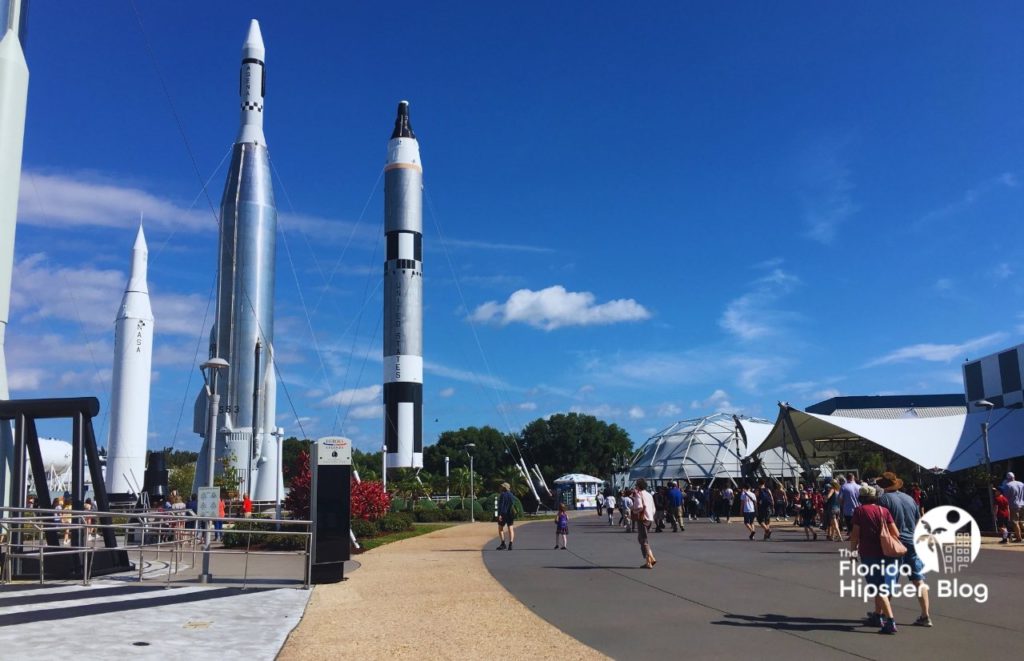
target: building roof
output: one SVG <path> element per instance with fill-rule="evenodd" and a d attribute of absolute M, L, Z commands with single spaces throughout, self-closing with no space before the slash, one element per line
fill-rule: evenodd
<path fill-rule="evenodd" d="M 553 481 L 555 484 L 586 483 L 593 483 L 602 484 L 604 481 L 599 478 L 584 474 L 573 473 L 564 475 Z"/>
<path fill-rule="evenodd" d="M 934 417 L 938 415 L 953 415 L 966 413 L 967 407 L 966 397 L 962 393 L 952 394 L 908 395 L 851 396 L 834 397 L 807 407 L 805 412 L 824 415 L 842 415 L 846 417 L 893 419 L 911 417 Z"/>

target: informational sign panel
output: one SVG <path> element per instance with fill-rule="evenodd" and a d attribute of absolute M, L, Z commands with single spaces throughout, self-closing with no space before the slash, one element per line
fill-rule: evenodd
<path fill-rule="evenodd" d="M 350 439 L 343 437 L 324 437 L 317 440 L 317 466 L 336 465 L 352 465 L 352 443 Z"/>
<path fill-rule="evenodd" d="M 197 516 L 204 517 L 214 518 L 219 516 L 219 511 L 220 487 L 200 487 L 198 490 L 198 507 Z"/>

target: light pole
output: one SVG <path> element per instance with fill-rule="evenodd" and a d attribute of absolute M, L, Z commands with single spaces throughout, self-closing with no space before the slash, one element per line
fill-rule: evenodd
<path fill-rule="evenodd" d="M 445 458 L 445 465 L 446 487 L 446 502 L 450 501 L 450 481 L 449 462 L 449 458 L 447 455 Z"/>
<path fill-rule="evenodd" d="M 465 445 L 466 450 L 469 455 L 470 459 L 471 483 L 471 523 L 475 523 L 475 496 L 474 479 L 473 458 L 472 451 L 475 447 L 475 443 L 469 443 Z"/>
<path fill-rule="evenodd" d="M 214 487 L 215 473 L 217 425 L 219 410 L 219 395 L 217 389 L 217 377 L 219 369 L 226 369 L 230 366 L 223 358 L 215 357 L 202 364 L 200 368 L 204 378 L 206 392 L 208 399 L 208 422 L 206 438 L 208 446 L 207 453 L 207 475 L 206 486 Z M 212 541 L 212 522 L 207 520 L 203 555 L 202 572 L 199 577 L 201 583 L 211 582 L 212 578 L 209 567 L 209 554 Z"/>
<path fill-rule="evenodd" d="M 276 437 L 277 447 L 277 462 L 275 482 L 275 500 L 276 504 L 275 513 L 275 518 L 280 521 L 282 515 L 281 504 L 281 496 L 280 492 L 282 475 L 282 461 L 284 428 L 278 426 L 271 435 Z M 277 523 L 277 529 L 280 529 L 280 523 Z"/>
<path fill-rule="evenodd" d="M 977 406 L 986 409 L 987 413 L 986 419 L 981 425 L 982 434 L 987 476 L 985 487 L 988 496 L 988 500 L 990 508 L 990 515 L 993 528 L 997 528 L 996 524 L 994 498 L 992 491 L 991 482 L 993 478 L 991 465 L 989 443 L 989 422 L 994 404 L 987 400 L 980 400 L 974 403 Z"/>

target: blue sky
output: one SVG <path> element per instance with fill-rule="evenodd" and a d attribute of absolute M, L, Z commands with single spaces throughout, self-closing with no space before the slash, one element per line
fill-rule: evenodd
<path fill-rule="evenodd" d="M 1023 341 L 1024 291 L 1020 283 L 1024 202 L 1024 7 L 1017 3 L 651 3 L 640 9 L 616 3 L 299 3 L 146 3 L 63 3 L 37 2 L 31 9 L 27 53 L 31 76 L 12 313 L 7 342 L 13 397 L 97 395 L 107 411 L 114 317 L 124 288 L 138 213 L 145 213 L 156 333 L 149 445 L 197 449 L 190 410 L 202 379 L 193 365 L 213 318 L 203 321 L 215 276 L 216 222 L 201 186 L 216 208 L 225 179 L 223 160 L 236 136 L 238 57 L 250 18 L 259 18 L 267 49 L 266 123 L 279 209 L 276 345 L 285 388 L 278 392 L 278 421 L 289 435 L 343 433 L 367 450 L 380 445 L 382 169 L 397 100 L 408 99 L 425 166 L 425 440 L 445 430 L 485 423 L 507 431 L 554 412 L 581 411 L 624 426 L 636 444 L 678 419 L 724 410 L 774 418 L 778 399 L 801 407 L 837 394 L 962 392 L 959 363 Z"/>

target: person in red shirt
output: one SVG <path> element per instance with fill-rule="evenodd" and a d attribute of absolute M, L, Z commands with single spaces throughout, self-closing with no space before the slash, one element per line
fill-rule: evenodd
<path fill-rule="evenodd" d="M 1001 539 L 1000 544 L 1009 544 L 1009 530 L 1010 512 L 1009 501 L 1001 492 L 998 487 L 992 487 L 994 496 L 994 501 L 996 512 L 997 527 L 1001 535 Z"/>
<path fill-rule="evenodd" d="M 248 493 L 244 493 L 242 506 L 243 512 L 243 516 L 246 518 L 250 518 L 252 515 L 252 501 Z"/>
<path fill-rule="evenodd" d="M 882 627 L 878 633 L 895 634 L 897 629 L 888 593 L 899 579 L 899 560 L 886 557 L 882 549 L 881 534 L 884 526 L 893 538 L 899 539 L 899 531 L 889 510 L 878 505 L 875 488 L 864 484 L 859 491 L 860 506 L 856 508 L 851 519 L 850 549 L 859 553 L 860 562 L 868 569 L 865 577 L 866 583 L 879 587 L 879 593 L 874 597 L 875 609 L 870 617 L 869 624 Z M 882 591 L 882 586 L 888 586 L 888 590 Z"/>

